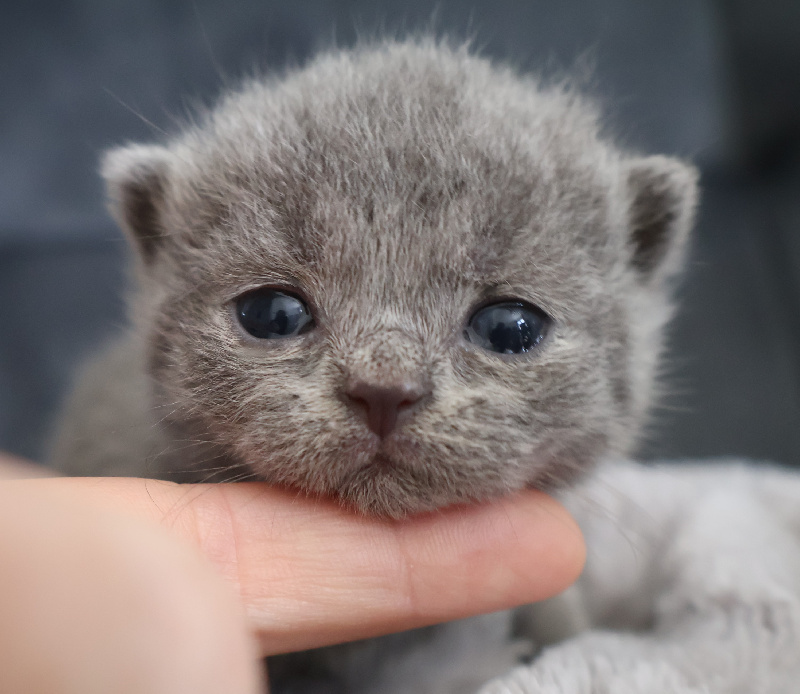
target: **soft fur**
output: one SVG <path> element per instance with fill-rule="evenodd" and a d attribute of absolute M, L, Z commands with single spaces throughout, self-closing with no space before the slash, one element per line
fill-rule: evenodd
<path fill-rule="evenodd" d="M 128 147 L 110 152 L 102 165 L 115 215 L 136 249 L 131 331 L 86 370 L 66 412 L 52 457 L 68 473 L 162 475 L 189 470 L 194 479 L 254 477 L 316 494 L 331 495 L 359 511 L 396 517 L 466 501 L 478 501 L 528 486 L 551 488 L 572 481 L 598 461 L 627 455 L 640 432 L 652 398 L 663 329 L 671 313 L 669 282 L 680 270 L 696 202 L 696 172 L 679 160 L 625 153 L 602 134 L 595 106 L 562 85 L 545 85 L 470 54 L 467 49 L 423 41 L 381 44 L 327 54 L 282 79 L 248 82 L 180 135 L 161 145 Z M 735 537 L 715 561 L 716 542 L 740 521 L 730 504 L 716 517 L 713 498 L 687 507 L 700 475 L 607 465 L 571 495 L 580 518 L 595 503 L 608 514 L 584 525 L 601 563 L 591 563 L 580 587 L 556 603 L 283 660 L 273 669 L 300 692 L 296 673 L 313 661 L 322 678 L 352 692 L 469 692 L 499 674 L 486 693 L 779 692 L 798 660 L 787 657 L 780 675 L 718 672 L 735 654 L 794 642 L 797 601 L 782 613 L 783 583 L 738 562 Z M 476 308 L 498 299 L 521 299 L 542 308 L 553 320 L 548 335 L 532 353 L 508 357 L 485 351 L 464 340 L 463 329 Z M 317 326 L 304 336 L 272 341 L 253 340 L 236 324 L 231 303 L 244 292 L 262 286 L 285 287 L 307 299 Z M 371 384 L 422 383 L 429 395 L 399 429 L 381 441 L 341 394 L 354 379 Z M 540 644 L 595 627 L 641 630 L 640 634 L 587 633 L 550 650 L 528 667 L 502 675 Z M 626 502 L 613 504 L 604 493 L 617 488 Z M 625 560 L 628 534 L 641 533 Z"/>
<path fill-rule="evenodd" d="M 116 421 L 116 431 L 148 418 L 163 425 L 135 433 L 141 444 L 119 454 L 116 465 L 143 473 L 195 467 L 249 471 L 264 480 L 338 498 L 364 512 L 397 516 L 466 501 L 477 501 L 526 486 L 554 486 L 604 456 L 625 454 L 633 443 L 649 405 L 663 326 L 670 315 L 666 281 L 678 269 L 695 204 L 695 170 L 670 158 L 629 156 L 601 137 L 595 108 L 562 86 L 545 87 L 458 49 L 421 42 L 395 43 L 326 55 L 280 82 L 256 81 L 231 94 L 198 124 L 164 146 L 132 147 L 110 152 L 103 165 L 115 214 L 138 251 L 132 337 L 114 350 L 140 351 L 146 370 L 126 368 L 114 387 L 125 393 L 149 380 L 152 397 L 136 402 L 137 414 Z M 555 322 L 545 342 L 530 355 L 502 357 L 470 345 L 461 332 L 476 307 L 500 297 L 523 299 L 543 309 Z M 249 289 L 266 285 L 290 288 L 308 299 L 318 327 L 306 336 L 266 343 L 249 339 L 232 318 L 231 300 Z M 432 396 L 394 436 L 379 443 L 340 395 L 353 378 L 377 384 L 403 379 L 427 384 Z M 64 471 L 96 470 L 91 446 L 110 437 L 105 423 L 92 432 L 86 406 L 76 406 L 81 424 L 61 434 L 54 458 Z M 107 418 L 105 399 L 83 396 Z"/>
<path fill-rule="evenodd" d="M 573 613 L 583 614 L 588 628 L 565 642 L 546 648 L 533 663 L 505 674 L 480 690 L 480 694 L 795 694 L 800 688 L 800 478 L 795 472 L 731 461 L 714 461 L 699 465 L 677 464 L 649 467 L 627 463 L 605 465 L 570 493 L 568 503 L 584 530 L 590 551 L 587 567 L 577 586 L 564 596 Z"/>

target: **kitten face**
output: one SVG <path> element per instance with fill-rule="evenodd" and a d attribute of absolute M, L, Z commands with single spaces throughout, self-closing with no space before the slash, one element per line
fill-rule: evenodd
<path fill-rule="evenodd" d="M 394 516 L 566 480 L 599 457 L 624 452 L 633 440 L 650 394 L 653 368 L 669 307 L 663 281 L 676 269 L 694 205 L 694 174 L 684 165 L 664 158 L 628 159 L 598 137 L 594 111 L 564 92 L 543 90 L 479 59 L 430 44 L 389 44 L 373 49 L 324 57 L 279 85 L 253 84 L 227 98 L 202 124 L 164 148 L 131 148 L 110 153 L 104 169 L 119 217 L 141 255 L 135 321 L 148 340 L 158 401 L 169 403 L 182 430 L 215 444 L 229 460 L 244 464 L 263 479 L 338 498 L 362 511 Z M 520 304 L 541 318 L 540 341 L 524 353 L 502 354 L 483 347 L 467 329 L 477 310 L 503 302 Z M 241 324 L 241 296 L 274 297 L 252 291 L 275 289 L 309 311 L 306 328 L 286 337 L 256 338 Z M 391 426 L 376 425 L 375 408 L 398 420 Z"/>

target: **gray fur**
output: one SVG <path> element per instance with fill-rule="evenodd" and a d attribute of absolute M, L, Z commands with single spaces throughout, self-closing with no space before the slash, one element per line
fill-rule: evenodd
<path fill-rule="evenodd" d="M 666 282 L 679 267 L 695 204 L 695 170 L 663 157 L 639 158 L 622 152 L 600 135 L 596 108 L 563 86 L 545 87 L 460 49 L 424 42 L 391 43 L 324 55 L 281 81 L 255 81 L 228 95 L 200 123 L 164 145 L 128 147 L 110 152 L 102 164 L 114 213 L 137 249 L 136 288 L 132 298 L 133 340 L 138 339 L 148 373 L 125 374 L 138 391 L 149 377 L 152 398 L 137 405 L 163 424 L 135 433 L 144 446 L 118 452 L 143 473 L 183 468 L 205 457 L 223 466 L 243 466 L 264 480 L 336 497 L 364 512 L 397 516 L 459 502 L 480 500 L 526 486 L 550 486 L 567 480 L 602 456 L 626 454 L 635 440 L 650 402 L 662 328 L 670 313 Z M 547 340 L 530 356 L 503 358 L 465 343 L 461 330 L 475 307 L 493 297 L 522 298 L 544 309 L 555 321 Z M 309 299 L 318 327 L 305 337 L 255 344 L 234 324 L 229 302 L 243 291 L 263 285 L 289 286 Z M 396 434 L 379 445 L 340 397 L 342 385 L 355 377 L 375 384 L 404 378 L 432 383 L 432 396 Z M 97 470 L 91 450 L 70 439 L 106 440 L 105 424 L 98 431 L 62 432 L 56 462 L 65 471 L 87 466 Z M 170 450 L 163 460 L 153 458 L 153 450 Z"/>
<path fill-rule="evenodd" d="M 696 171 L 678 160 L 625 153 L 602 135 L 595 106 L 562 85 L 547 86 L 457 48 L 421 41 L 381 44 L 327 54 L 283 79 L 248 82 L 183 133 L 162 145 L 127 147 L 110 152 L 102 164 L 114 213 L 136 252 L 131 331 L 86 370 L 68 406 L 52 453 L 56 467 L 73 474 L 165 474 L 195 469 L 195 477 L 232 478 L 245 475 L 336 498 L 362 512 L 394 516 L 485 499 L 528 486 L 549 488 L 565 483 L 600 459 L 626 455 L 637 440 L 652 400 L 663 327 L 671 315 L 669 284 L 681 266 L 696 202 Z M 513 640 L 509 615 L 426 631 L 425 637 L 393 637 L 320 655 L 351 691 L 369 691 L 369 681 L 383 691 L 434 692 L 469 691 L 516 663 L 525 645 Z M 518 297 L 541 307 L 554 321 L 546 340 L 530 355 L 504 357 L 467 344 L 461 332 L 473 311 L 487 300 Z M 236 325 L 230 302 L 244 292 L 262 286 L 288 287 L 307 298 L 317 327 L 305 336 L 270 342 L 253 341 Z M 340 396 L 351 379 L 377 384 L 408 380 L 429 385 L 432 394 L 402 427 L 380 443 Z M 401 671 L 451 652 L 458 640 L 464 667 L 427 668 L 443 681 L 392 680 Z"/>

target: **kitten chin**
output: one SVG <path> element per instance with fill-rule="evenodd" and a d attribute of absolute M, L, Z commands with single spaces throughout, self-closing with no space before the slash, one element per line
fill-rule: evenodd
<path fill-rule="evenodd" d="M 61 470 L 158 474 L 191 467 L 218 480 L 251 476 L 317 494 L 332 495 L 362 512 L 393 516 L 484 499 L 527 486 L 548 487 L 566 482 L 603 456 L 625 454 L 636 441 L 652 399 L 663 329 L 671 314 L 670 286 L 681 265 L 696 203 L 696 171 L 680 160 L 625 152 L 602 134 L 595 106 L 564 85 L 548 85 L 444 43 L 424 40 L 381 43 L 325 54 L 280 80 L 253 80 L 228 93 L 193 125 L 162 144 L 113 149 L 102 162 L 112 210 L 131 243 L 134 259 L 130 333 L 84 374 L 61 428 L 52 458 Z"/>

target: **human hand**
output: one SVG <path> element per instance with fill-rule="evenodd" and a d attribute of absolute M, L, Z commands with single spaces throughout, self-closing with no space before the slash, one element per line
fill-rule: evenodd
<path fill-rule="evenodd" d="M 180 485 L 144 479 L 54 478 L 4 481 L 0 486 L 0 688 L 8 693 L 44 691 L 60 694 L 98 692 L 149 693 L 257 692 L 261 685 L 257 657 L 330 644 L 487 612 L 549 597 L 569 585 L 581 570 L 584 554 L 580 532 L 561 506 L 541 493 L 527 492 L 488 505 L 454 509 L 397 522 L 354 516 L 330 502 L 307 499 L 257 483 L 230 485 Z"/>

